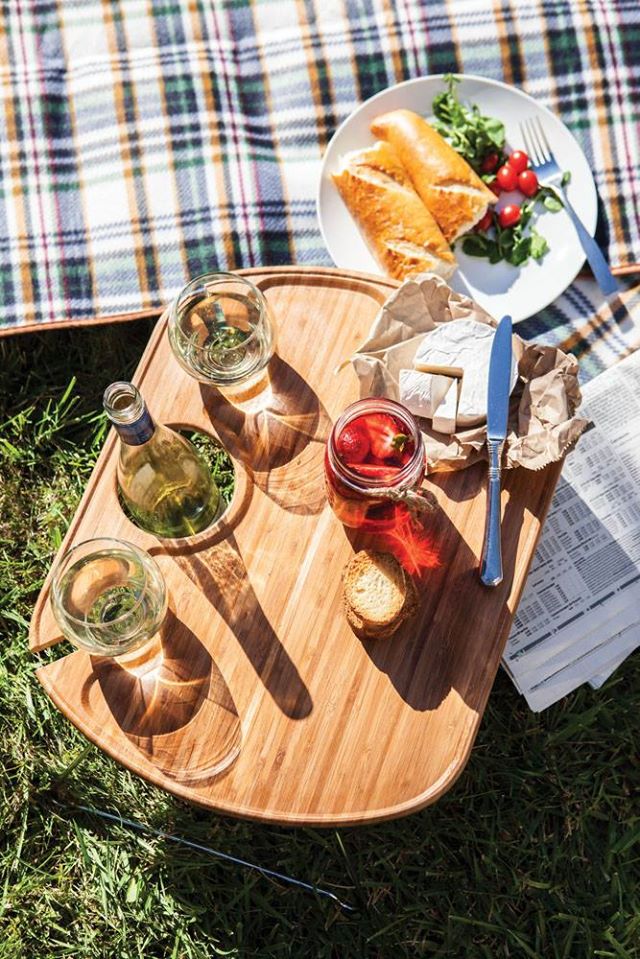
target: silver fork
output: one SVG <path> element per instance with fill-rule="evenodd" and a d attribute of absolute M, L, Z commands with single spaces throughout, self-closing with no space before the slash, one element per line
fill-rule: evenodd
<path fill-rule="evenodd" d="M 531 117 L 519 123 L 525 147 L 532 162 L 532 167 L 542 185 L 552 189 L 562 203 L 574 226 L 583 249 L 602 293 L 608 296 L 618 291 L 618 285 L 598 245 L 589 233 L 571 205 L 561 184 L 562 172 L 553 154 L 541 121 L 539 117 Z"/>

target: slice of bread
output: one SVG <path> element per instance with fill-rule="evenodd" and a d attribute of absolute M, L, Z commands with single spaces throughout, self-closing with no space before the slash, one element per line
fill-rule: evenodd
<path fill-rule="evenodd" d="M 387 143 L 379 142 L 368 148 L 347 153 L 341 160 L 341 168 L 331 176 L 344 202 L 381 267 L 394 278 L 399 279 L 425 272 L 433 272 L 446 279 L 453 273 L 457 265 L 455 257 L 434 218 L 416 192 L 406 171 L 393 150 Z"/>
<path fill-rule="evenodd" d="M 405 109 L 397 109 L 374 119 L 371 125 L 372 134 L 392 146 L 405 169 L 415 190 L 434 218 L 447 241 L 451 243 L 468 231 L 482 218 L 489 207 L 497 202 L 497 198 L 461 155 L 420 115 Z"/>
<path fill-rule="evenodd" d="M 355 633 L 361 638 L 384 638 L 392 635 L 406 619 L 414 613 L 417 606 L 417 594 L 412 580 L 392 554 L 363 549 L 354 556 L 346 567 L 343 575 L 345 612 L 348 621 Z"/>

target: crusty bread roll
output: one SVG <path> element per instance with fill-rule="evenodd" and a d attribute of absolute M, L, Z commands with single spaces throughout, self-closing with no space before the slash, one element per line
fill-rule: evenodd
<path fill-rule="evenodd" d="M 356 221 L 372 252 L 383 269 L 394 278 L 399 279 L 422 272 L 434 272 L 446 279 L 455 270 L 456 261 L 438 225 L 415 191 L 405 170 L 392 147 L 385 143 L 376 143 L 373 147 L 349 153 L 343 157 L 341 170 L 332 177 L 345 203 Z"/>
<path fill-rule="evenodd" d="M 371 125 L 372 133 L 392 146 L 406 169 L 415 189 L 436 220 L 448 242 L 452 242 L 471 229 L 483 216 L 489 204 L 497 203 L 497 198 L 468 164 L 440 135 L 424 118 L 409 110 L 399 109 L 376 118 Z"/>
<path fill-rule="evenodd" d="M 344 592 L 343 597 L 346 616 L 351 627 L 359 638 L 386 638 L 394 634 L 403 622 L 415 613 L 417 606 L 417 593 L 412 580 L 392 554 L 363 549 L 355 555 L 346 567 L 343 576 Z"/>

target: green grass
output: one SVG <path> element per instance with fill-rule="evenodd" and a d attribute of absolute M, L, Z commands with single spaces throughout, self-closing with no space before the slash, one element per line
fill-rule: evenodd
<path fill-rule="evenodd" d="M 234 821 L 191 808 L 128 774 L 86 741 L 53 707 L 33 675 L 38 661 L 27 652 L 27 624 L 40 584 L 78 501 L 104 437 L 99 398 L 106 383 L 133 371 L 148 335 L 149 323 L 90 330 L 52 332 L 0 341 L 0 959 L 172 957 L 383 957 L 539 957 L 543 959 L 640 956 L 640 840 L 638 722 L 640 659 L 630 659 L 600 693 L 582 689 L 539 717 L 529 712 L 504 675 L 499 675 L 468 766 L 453 789 L 438 804 L 412 817 L 376 827 L 338 830 L 282 829 Z M 358 906 L 356 915 L 345 915 L 332 903 L 160 839 L 139 835 L 72 809 L 78 803 L 106 809 L 321 885 Z"/>

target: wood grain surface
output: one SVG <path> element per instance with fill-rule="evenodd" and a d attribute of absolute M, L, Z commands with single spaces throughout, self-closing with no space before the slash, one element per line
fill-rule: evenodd
<path fill-rule="evenodd" d="M 246 271 L 269 299 L 278 327 L 278 354 L 270 368 L 270 385 L 252 398 L 234 402 L 185 375 L 170 353 L 164 317 L 160 319 L 134 377 L 157 420 L 210 433 L 218 437 L 234 459 L 238 487 L 230 508 L 212 528 L 190 539 L 161 540 L 136 528 L 121 512 L 115 491 L 117 441 L 111 433 L 62 547 L 103 534 L 127 539 L 147 549 L 159 562 L 170 592 L 170 612 L 154 650 L 137 662 L 113 663 L 76 650 L 38 669 L 37 676 L 56 705 L 86 736 L 131 770 L 185 799 L 225 813 L 284 824 L 356 824 L 403 816 L 432 802 L 451 786 L 468 759 L 561 465 L 537 473 L 518 469 L 506 473 L 503 495 L 504 583 L 486 590 L 477 579 L 485 516 L 485 471 L 482 465 L 427 479 L 442 508 L 427 521 L 431 565 L 419 579 L 420 611 L 393 639 L 362 642 L 351 632 L 342 611 L 341 572 L 364 540 L 343 528 L 325 502 L 322 453 L 333 421 L 359 393 L 351 364 L 336 372 L 364 338 L 378 309 L 396 285 L 394 281 L 328 269 L 275 268 Z M 39 597 L 31 625 L 30 647 L 35 653 L 62 640 L 50 611 L 48 579 Z"/>

